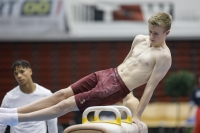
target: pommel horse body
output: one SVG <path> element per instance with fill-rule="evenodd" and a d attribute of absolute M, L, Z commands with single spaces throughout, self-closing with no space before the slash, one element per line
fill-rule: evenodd
<path fill-rule="evenodd" d="M 132 116 L 131 112 L 127 107 L 123 106 L 94 106 L 86 109 L 83 113 L 82 120 L 82 124 L 79 124 L 71 126 L 65 129 L 63 133 L 139 133 L 138 128 L 136 124 L 132 123 Z M 103 111 L 109 111 L 114 113 L 116 117 L 115 120 L 100 120 L 99 114 Z M 90 112 L 94 112 L 94 121 L 88 121 L 88 119 L 87 117 Z M 143 128 L 141 132 L 140 133 L 144 133 L 148 133 L 148 129 L 146 124 L 145 123 L 141 123 L 143 124 Z M 121 119 L 121 115 L 120 111 L 122 112 L 123 110 L 126 114 L 126 119 Z"/>

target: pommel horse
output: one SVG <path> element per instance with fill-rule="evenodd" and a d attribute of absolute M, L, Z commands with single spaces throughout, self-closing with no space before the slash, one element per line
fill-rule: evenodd
<path fill-rule="evenodd" d="M 65 129 L 63 133 L 139 133 L 138 128 L 136 124 L 132 123 L 132 116 L 131 112 L 127 107 L 123 106 L 94 106 L 86 109 L 83 113 L 82 120 L 82 124 L 79 124 L 71 126 Z M 100 120 L 99 114 L 103 111 L 109 111 L 114 113 L 116 117 L 115 116 L 115 120 Z M 94 121 L 88 121 L 88 119 L 87 117 L 90 112 L 94 112 Z M 141 132 L 140 133 L 144 133 L 148 133 L 148 129 L 146 124 L 142 122 L 143 126 L 143 128 Z M 126 114 L 126 119 L 121 119 L 121 115 L 120 111 L 122 112 L 123 110 Z"/>

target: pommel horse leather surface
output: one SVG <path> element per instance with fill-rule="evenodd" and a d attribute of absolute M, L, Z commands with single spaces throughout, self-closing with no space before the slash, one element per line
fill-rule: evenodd
<path fill-rule="evenodd" d="M 80 124 L 71 126 L 65 129 L 63 133 L 138 133 L 138 129 L 136 125 L 134 124 L 131 125 L 126 123 L 122 123 L 122 125 L 120 126 L 115 124 L 103 123 L 91 123 L 87 124 Z M 142 133 L 148 133 L 148 131 L 147 127 L 145 123 L 143 123 L 143 128 L 141 132 Z M 134 126 L 131 129 L 126 126 Z"/>

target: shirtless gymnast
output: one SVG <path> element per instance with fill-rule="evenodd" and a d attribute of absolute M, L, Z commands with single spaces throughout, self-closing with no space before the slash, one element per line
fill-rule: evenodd
<path fill-rule="evenodd" d="M 82 111 L 87 108 L 91 106 L 109 105 L 114 104 L 123 99 L 124 105 L 128 107 L 132 111 L 133 115 L 133 122 L 135 122 L 141 131 L 142 125 L 140 121 L 140 118 L 144 110 L 149 102 L 152 95 L 157 85 L 161 81 L 168 71 L 171 65 L 171 55 L 170 51 L 165 42 L 167 36 L 170 32 L 171 25 L 172 21 L 172 17 L 168 14 L 163 12 L 158 12 L 150 17 L 148 21 L 149 36 L 141 35 L 137 35 L 134 40 L 131 47 L 130 51 L 124 61 L 116 68 L 112 68 L 96 72 L 89 75 L 83 78 L 71 85 L 67 88 L 59 90 L 52 95 L 30 104 L 19 108 L 10 109 L 0 108 L 0 124 L 10 125 L 13 126 L 20 122 L 37 121 L 47 120 L 61 116 L 69 112 L 78 110 Z M 138 106 L 134 107 L 135 103 L 129 101 L 135 98 L 129 94 L 131 91 L 139 86 L 144 85 L 142 84 L 146 84 L 146 86 Z M 136 107 L 136 111 L 132 109 Z"/>

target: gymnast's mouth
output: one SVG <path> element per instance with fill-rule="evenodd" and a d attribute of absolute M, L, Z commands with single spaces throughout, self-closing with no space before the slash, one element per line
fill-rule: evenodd
<path fill-rule="evenodd" d="M 24 80 L 18 80 L 18 81 L 20 84 L 23 83 Z"/>

